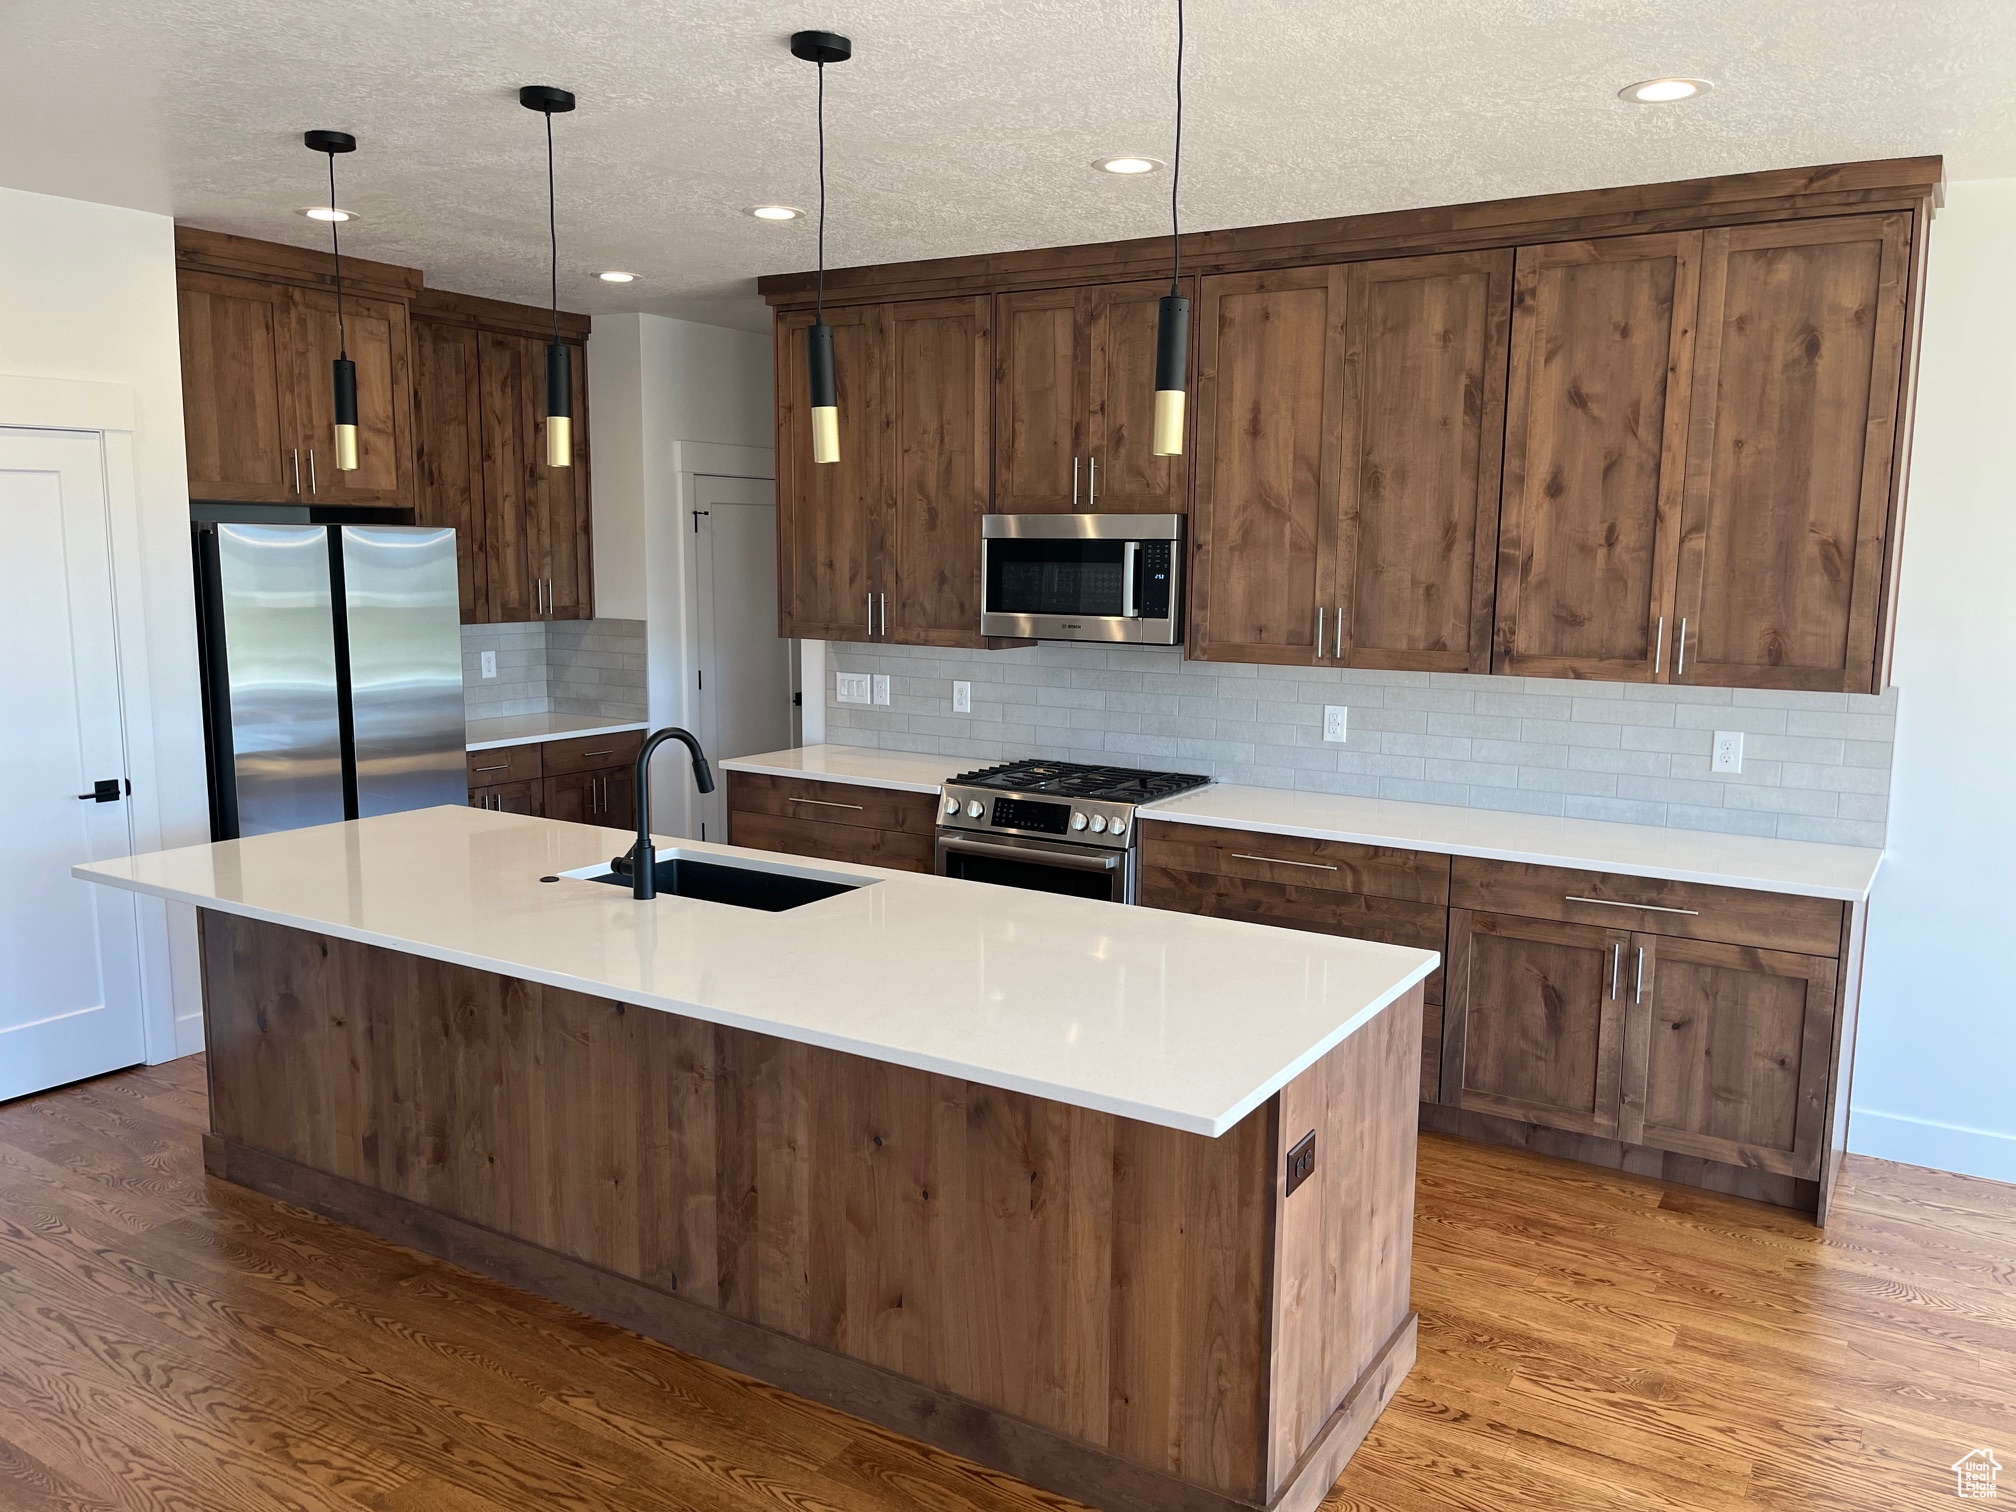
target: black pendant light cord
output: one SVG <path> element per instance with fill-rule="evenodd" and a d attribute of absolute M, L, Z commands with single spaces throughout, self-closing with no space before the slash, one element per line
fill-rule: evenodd
<path fill-rule="evenodd" d="M 818 95 L 817 118 L 819 208 L 819 221 L 817 235 L 817 286 L 815 323 L 823 324 L 823 287 L 824 225 L 826 210 L 825 154 L 823 120 L 824 71 L 825 63 L 821 61 L 817 63 L 818 77 Z"/>
<path fill-rule="evenodd" d="M 339 222 L 337 217 L 334 170 L 335 153 L 331 151 L 328 155 L 330 221 L 334 259 L 336 300 L 339 328 L 339 360 L 347 360 L 347 347 L 343 303 L 343 288 L 341 272 Z"/>
<path fill-rule="evenodd" d="M 549 240 L 551 284 L 551 302 L 555 345 L 560 344 L 561 338 L 557 306 L 557 216 L 552 123 L 552 114 L 549 110 L 545 113 L 549 182 Z"/>
<path fill-rule="evenodd" d="M 1180 295 L 1180 236 L 1178 214 L 1178 191 L 1180 184 L 1183 95 L 1184 17 L 1183 0 L 1176 0 L 1177 22 L 1177 55 L 1175 97 L 1175 144 L 1172 162 L 1171 214 L 1172 224 L 1172 295 Z"/>

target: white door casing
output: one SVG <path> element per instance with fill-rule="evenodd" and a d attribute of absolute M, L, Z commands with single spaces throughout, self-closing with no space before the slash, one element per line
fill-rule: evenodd
<path fill-rule="evenodd" d="M 792 642 L 777 636 L 776 520 L 774 483 L 767 480 L 703 476 L 695 479 L 694 496 L 695 732 L 712 761 L 787 747 L 792 741 Z M 708 841 L 726 841 L 725 774 L 717 774 L 717 792 L 697 801 L 694 811 Z"/>
<path fill-rule="evenodd" d="M 102 438 L 90 433 L 0 429 L 0 539 L 7 542 L 8 583 L 0 598 L 0 704 L 0 800 L 7 816 L 0 826 L 0 1101 L 145 1060 L 136 899 L 71 877 L 72 864 L 130 854 L 132 840 Z M 102 779 L 117 783 L 117 801 L 81 799 Z"/>

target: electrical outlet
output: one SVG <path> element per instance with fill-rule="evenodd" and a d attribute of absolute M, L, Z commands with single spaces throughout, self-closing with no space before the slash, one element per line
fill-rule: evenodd
<path fill-rule="evenodd" d="M 1316 1135 L 1313 1128 L 1292 1148 L 1287 1157 L 1286 1179 L 1284 1195 L 1291 1194 L 1314 1173 L 1316 1159 Z"/>
<path fill-rule="evenodd" d="M 1742 731 L 1717 731 L 1714 735 L 1712 754 L 1712 772 L 1735 774 L 1742 771 L 1743 735 Z"/>
<path fill-rule="evenodd" d="M 887 706 L 891 704 L 891 676 L 882 674 L 875 674 L 872 681 L 874 705 Z"/>
<path fill-rule="evenodd" d="M 1348 706 L 1326 706 L 1324 712 L 1323 738 L 1325 742 L 1342 743 L 1347 740 Z"/>
<path fill-rule="evenodd" d="M 871 703 L 871 679 L 869 674 L 836 672 L 835 677 L 837 703 L 866 705 Z"/>
<path fill-rule="evenodd" d="M 480 676 L 485 679 L 494 679 L 497 675 L 496 652 L 487 650 L 480 653 Z"/>
<path fill-rule="evenodd" d="M 952 685 L 952 708 L 954 713 L 971 713 L 972 709 L 971 683 L 967 681 L 955 681 Z"/>

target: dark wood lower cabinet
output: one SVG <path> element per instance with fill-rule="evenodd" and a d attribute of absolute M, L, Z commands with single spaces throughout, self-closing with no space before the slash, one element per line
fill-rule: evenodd
<path fill-rule="evenodd" d="M 894 791 L 853 784 L 813 781 L 742 772 L 727 773 L 729 843 L 737 846 L 922 873 L 933 871 L 937 795 Z"/>
<path fill-rule="evenodd" d="M 541 816 L 546 815 L 541 784 L 538 780 L 522 780 L 470 788 L 468 805 L 496 812 Z"/>
<path fill-rule="evenodd" d="M 634 828 L 636 821 L 634 774 L 631 769 L 607 769 L 565 774 L 543 778 L 544 817 L 614 828 Z"/>
<path fill-rule="evenodd" d="M 469 753 L 470 806 L 508 813 L 525 814 L 620 829 L 634 828 L 636 821 L 634 769 L 631 765 L 583 765 L 596 759 L 632 761 L 642 736 L 634 731 L 609 736 L 519 745 Z"/>

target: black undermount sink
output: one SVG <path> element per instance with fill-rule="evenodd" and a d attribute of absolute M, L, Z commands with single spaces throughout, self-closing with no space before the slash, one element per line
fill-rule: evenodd
<path fill-rule="evenodd" d="M 657 860 L 654 873 L 659 896 L 669 895 L 771 912 L 782 912 L 843 893 L 865 885 L 742 867 L 674 855 Z M 632 878 L 611 870 L 586 879 L 630 889 Z"/>

